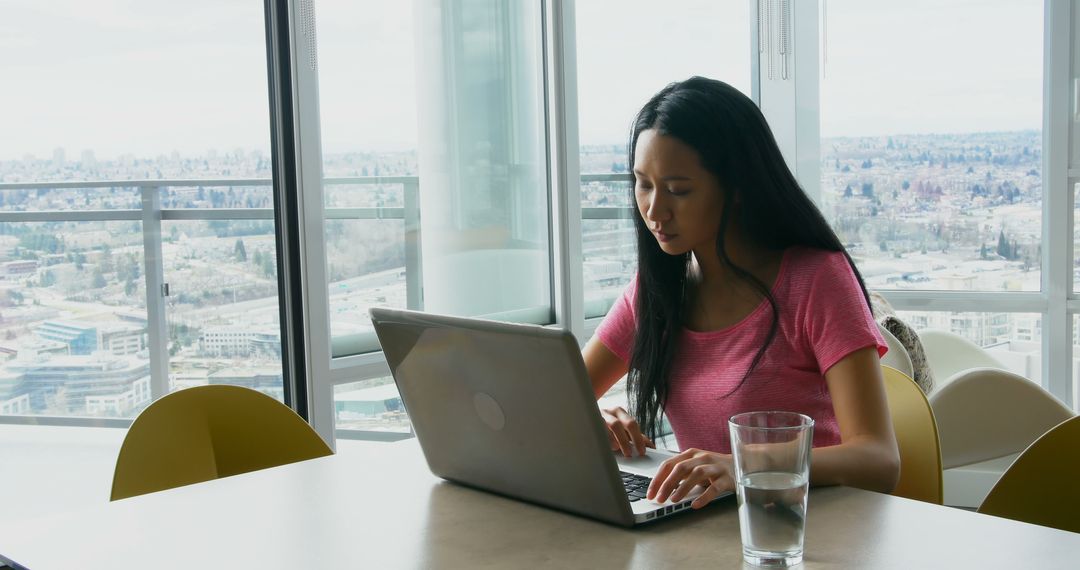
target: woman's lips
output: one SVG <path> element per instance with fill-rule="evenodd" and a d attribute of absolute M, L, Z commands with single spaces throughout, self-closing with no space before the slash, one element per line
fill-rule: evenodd
<path fill-rule="evenodd" d="M 669 242 L 675 238 L 677 234 L 670 234 L 659 231 L 653 231 L 659 241 L 663 243 Z"/>

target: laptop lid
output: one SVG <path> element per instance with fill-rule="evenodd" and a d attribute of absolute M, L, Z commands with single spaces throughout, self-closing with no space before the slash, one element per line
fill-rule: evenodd
<path fill-rule="evenodd" d="M 434 474 L 447 479 L 524 500 L 627 526 L 635 522 L 577 344 L 571 332 L 533 325 L 507 323 L 374 307 L 370 312 L 376 332 L 429 467 Z"/>

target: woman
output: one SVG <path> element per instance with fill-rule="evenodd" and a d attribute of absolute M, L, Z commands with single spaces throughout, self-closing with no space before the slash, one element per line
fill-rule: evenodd
<path fill-rule="evenodd" d="M 647 492 L 648 499 L 680 501 L 697 486 L 708 487 L 692 504 L 699 509 L 716 496 L 734 489 L 727 419 L 743 411 L 783 409 L 803 413 L 816 420 L 810 482 L 816 485 L 842 484 L 886 492 L 896 486 L 899 462 L 878 360 L 887 349 L 872 320 L 865 285 L 840 242 L 787 167 L 762 113 L 746 96 L 723 82 L 696 77 L 665 87 L 641 109 L 632 127 L 628 164 L 633 165 L 633 195 L 637 205 L 638 273 L 582 352 L 597 398 L 627 373 L 632 414 L 620 407 L 602 410 L 613 447 L 626 455 L 643 454 L 659 430 L 661 414 L 667 416 L 683 452 L 664 463 Z"/>

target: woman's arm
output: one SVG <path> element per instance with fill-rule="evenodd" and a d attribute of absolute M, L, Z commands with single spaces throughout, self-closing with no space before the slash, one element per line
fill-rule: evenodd
<path fill-rule="evenodd" d="M 621 378 L 627 374 L 628 364 L 609 349 L 595 336 L 587 342 L 583 352 L 583 357 L 595 397 L 599 399 Z M 652 441 L 643 434 L 636 419 L 622 407 L 601 409 L 601 415 L 607 426 L 612 449 L 621 451 L 625 457 L 631 457 L 636 453 L 641 456 L 645 455 L 647 447 L 655 447 Z"/>
<path fill-rule="evenodd" d="M 605 346 L 597 337 L 593 336 L 587 343 L 582 352 L 583 360 L 593 388 L 594 396 L 598 399 L 604 395 L 619 379 L 627 373 L 628 367 L 627 363 Z"/>
<path fill-rule="evenodd" d="M 813 449 L 811 463 L 811 485 L 846 485 L 874 491 L 892 492 L 899 478 L 900 460 L 885 393 L 878 354 L 873 346 L 851 353 L 829 369 L 825 376 L 840 431 L 841 444 Z"/>

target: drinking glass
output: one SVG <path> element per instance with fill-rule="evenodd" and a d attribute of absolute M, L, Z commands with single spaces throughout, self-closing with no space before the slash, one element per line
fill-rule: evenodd
<path fill-rule="evenodd" d="M 729 421 L 730 434 L 735 473 L 744 561 L 757 566 L 788 567 L 802 562 L 810 457 L 814 420 L 804 415 L 792 412 L 766 411 L 744 413 L 733 416 Z"/>

